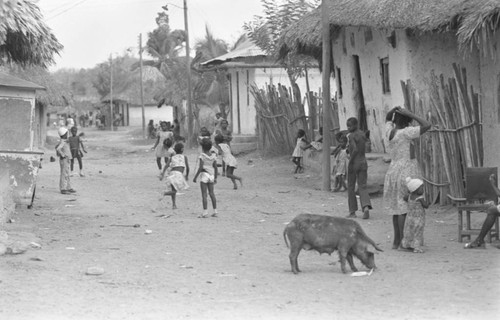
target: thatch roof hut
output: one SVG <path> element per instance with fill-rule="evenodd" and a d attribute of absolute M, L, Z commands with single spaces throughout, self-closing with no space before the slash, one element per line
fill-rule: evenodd
<path fill-rule="evenodd" d="M 56 38 L 49 27 L 45 23 L 39 8 L 33 1 L 27 0 L 17 0 L 15 1 L 4 1 L 0 7 L 0 65 L 2 60 L 6 60 L 23 65 L 36 65 L 44 67 L 54 63 L 54 54 L 58 54 L 63 48 Z"/>
<path fill-rule="evenodd" d="M 500 27 L 500 1 L 496 0 L 380 0 L 376 1 L 370 0 L 330 0 L 328 13 L 332 36 L 336 37 L 339 28 L 349 26 L 362 26 L 380 29 L 406 29 L 415 32 L 428 32 L 433 31 L 441 32 L 453 30 L 457 30 L 461 47 L 472 47 L 483 35 L 483 31 L 490 35 Z M 321 6 L 285 30 L 279 41 L 280 57 L 282 58 L 290 52 L 309 55 L 321 60 Z"/>

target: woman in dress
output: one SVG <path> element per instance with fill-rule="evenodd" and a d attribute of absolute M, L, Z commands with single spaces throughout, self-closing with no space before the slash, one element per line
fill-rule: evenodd
<path fill-rule="evenodd" d="M 411 156 L 411 140 L 416 139 L 429 130 L 432 126 L 429 122 L 401 107 L 395 107 L 386 115 L 385 140 L 385 144 L 391 158 L 391 162 L 385 177 L 383 203 L 383 207 L 388 214 L 392 215 L 394 234 L 393 249 L 399 249 L 404 235 L 404 227 L 408 205 L 404 198 L 407 193 L 406 180 L 407 177 L 416 178 L 421 177 L 421 174 L 417 159 Z M 417 121 L 420 126 L 409 126 L 413 120 Z"/>

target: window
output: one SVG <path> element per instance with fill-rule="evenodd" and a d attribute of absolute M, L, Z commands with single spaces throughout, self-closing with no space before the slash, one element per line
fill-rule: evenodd
<path fill-rule="evenodd" d="M 387 58 L 380 59 L 380 61 L 382 86 L 382 90 L 384 94 L 392 92 L 390 90 L 389 71 L 389 60 L 388 58 Z"/>
<path fill-rule="evenodd" d="M 337 76 L 336 74 L 337 79 L 338 83 L 337 81 L 338 86 L 337 90 L 338 94 L 338 98 L 342 98 L 343 95 L 342 90 L 341 72 L 341 69 L 339 68 L 337 68 Z"/>

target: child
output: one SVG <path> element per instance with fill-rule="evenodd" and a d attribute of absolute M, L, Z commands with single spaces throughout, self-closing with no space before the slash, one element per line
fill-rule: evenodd
<path fill-rule="evenodd" d="M 296 147 L 295 148 L 292 155 L 292 162 L 296 165 L 295 174 L 301 172 L 303 172 L 303 166 L 302 168 L 301 162 L 303 157 L 304 151 L 309 144 L 308 143 L 305 136 L 305 132 L 303 129 L 299 129 L 297 135 Z"/>
<path fill-rule="evenodd" d="M 358 184 L 358 189 L 361 205 L 363 212 L 363 219 L 369 219 L 369 210 L 372 209 L 371 203 L 367 187 L 367 171 L 368 167 L 365 154 L 366 140 L 366 136 L 362 131 L 358 129 L 358 120 L 355 118 L 349 118 L 347 121 L 347 127 L 349 132 L 348 136 L 348 150 L 349 158 L 347 175 L 348 177 L 348 198 L 349 214 L 348 218 L 356 218 L 356 212 L 358 208 L 356 195 L 355 191 L 356 183 Z"/>
<path fill-rule="evenodd" d="M 83 151 L 83 152 L 87 153 L 82 141 L 78 135 L 77 137 L 77 132 L 78 130 L 76 126 L 71 127 L 71 132 L 72 136 L 68 138 L 69 143 L 71 152 L 72 158 L 70 161 L 70 164 L 71 176 L 73 176 L 74 160 L 76 158 L 78 162 L 79 166 L 79 173 L 80 177 L 84 177 L 82 159 L 83 155 L 81 149 L 80 151 L 80 146 Z"/>
<path fill-rule="evenodd" d="M 323 133 L 323 129 L 324 128 L 320 127 L 314 141 L 312 142 L 311 142 L 310 146 L 316 151 L 321 151 L 322 149 Z"/>
<path fill-rule="evenodd" d="M 228 128 L 229 124 L 227 120 L 223 118 L 220 121 L 220 129 L 215 132 L 216 135 L 222 135 L 223 139 L 223 143 L 226 143 L 229 147 L 232 140 L 232 133 Z M 223 171 L 222 176 L 225 176 L 226 172 L 226 165 L 223 159 L 222 164 Z"/>
<path fill-rule="evenodd" d="M 401 242 L 401 247 L 404 249 L 411 250 L 415 253 L 422 253 L 424 252 L 422 248 L 424 241 L 423 237 L 425 222 L 425 209 L 429 207 L 423 195 L 425 190 L 423 188 L 424 184 L 421 179 L 413 179 L 409 177 L 406 178 L 406 182 L 409 194 L 405 196 L 404 200 L 408 202 L 408 212 L 406 218 L 403 232 L 404 236 Z"/>
<path fill-rule="evenodd" d="M 60 192 L 63 194 L 69 194 L 77 192 L 71 187 L 70 180 L 70 161 L 72 158 L 71 151 L 67 140 L 68 136 L 68 131 L 65 127 L 61 127 L 58 131 L 58 133 L 61 139 L 56 148 L 56 152 L 60 159 Z"/>
<path fill-rule="evenodd" d="M 168 132 L 169 126 L 168 122 L 163 121 L 160 123 L 161 129 L 157 134 L 157 139 L 154 146 L 153 145 L 152 150 L 156 150 L 156 153 L 155 151 L 157 165 L 161 175 L 162 171 L 162 164 L 161 157 L 165 158 L 165 163 L 167 162 L 168 158 L 167 151 L 169 150 L 164 148 L 164 140 L 169 139 L 173 140 L 173 134 L 170 130 Z"/>
<path fill-rule="evenodd" d="M 346 174 L 348 162 L 349 158 L 347 152 L 347 137 L 343 134 L 339 134 L 337 137 L 339 144 L 335 150 L 331 153 L 335 156 L 335 165 L 332 172 L 334 176 L 334 187 L 333 192 L 338 192 L 342 188 L 344 188 L 344 191 L 348 189 L 346 185 Z"/>
<path fill-rule="evenodd" d="M 210 196 L 213 208 L 213 212 L 212 217 L 217 217 L 216 198 L 214 192 L 214 186 L 217 181 L 217 154 L 211 153 L 212 143 L 210 139 L 203 139 L 201 142 L 203 152 L 199 155 L 199 166 L 197 171 L 192 182 L 196 183 L 198 176 L 200 176 L 200 186 L 202 195 L 203 213 L 197 217 L 201 218 L 205 218 L 208 216 L 207 207 L 207 189 Z"/>
<path fill-rule="evenodd" d="M 190 188 L 189 187 L 186 181 L 189 175 L 189 166 L 187 157 L 183 153 L 184 149 L 184 145 L 180 142 L 173 146 L 176 154 L 171 157 L 168 162 L 168 167 L 166 165 L 163 170 L 162 174 L 160 177 L 160 181 L 163 180 L 164 175 L 167 170 L 167 168 L 171 170 L 166 180 L 167 187 L 167 191 L 163 192 L 163 196 L 170 195 L 172 199 L 172 209 L 177 209 L 176 202 L 176 192 L 183 190 Z M 184 170 L 186 171 L 184 178 Z"/>
<path fill-rule="evenodd" d="M 237 179 L 243 187 L 242 178 L 237 176 L 233 174 L 235 169 L 237 168 L 237 162 L 236 158 L 232 155 L 230 147 L 228 144 L 223 142 L 224 140 L 223 135 L 219 134 L 215 136 L 215 142 L 219 149 L 223 159 L 223 164 L 225 163 L 227 166 L 226 174 L 227 178 L 230 178 L 233 183 L 233 189 L 236 191 L 237 187 L 236 181 Z"/>

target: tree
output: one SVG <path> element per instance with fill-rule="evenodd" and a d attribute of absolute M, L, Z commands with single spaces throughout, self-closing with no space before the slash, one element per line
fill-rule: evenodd
<path fill-rule="evenodd" d="M 23 66 L 28 65 L 35 65 L 45 68 L 54 63 L 54 55 L 59 53 L 63 47 L 58 41 L 48 26 L 44 23 L 42 15 L 39 8 L 34 2 L 27 0 L 2 0 L 0 7 L 0 64 L 7 62 L 11 62 L 19 64 Z"/>

